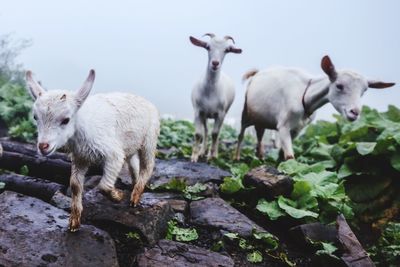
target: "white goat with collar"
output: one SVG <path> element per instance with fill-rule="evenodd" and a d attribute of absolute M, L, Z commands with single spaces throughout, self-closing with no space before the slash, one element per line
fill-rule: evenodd
<path fill-rule="evenodd" d="M 38 147 L 39 153 L 46 156 L 51 154 L 59 148 L 64 147 L 70 152 L 72 163 L 70 182 L 72 198 L 69 228 L 72 232 L 79 229 L 82 209 L 82 196 L 84 177 L 90 165 L 99 163 L 103 165 L 103 176 L 98 186 L 103 191 L 114 201 L 120 201 L 123 196 L 122 191 L 116 189 L 114 185 L 118 175 L 125 161 L 128 163 L 134 186 L 131 196 L 131 204 L 136 205 L 139 201 L 145 186 L 151 175 L 154 167 L 157 140 L 159 133 L 159 115 L 157 110 L 151 103 L 140 97 L 130 94 L 118 93 L 100 94 L 89 96 L 95 77 L 95 73 L 92 69 L 87 79 L 80 90 L 76 92 L 61 90 L 46 91 L 33 79 L 30 70 L 25 74 L 29 90 L 34 99 L 33 112 L 37 124 L 38 134 Z"/>
<path fill-rule="evenodd" d="M 241 130 L 238 139 L 238 144 L 235 159 L 240 160 L 240 149 L 246 127 L 254 125 L 256 130 L 258 142 L 257 147 L 257 156 L 262 158 L 264 154 L 262 140 L 265 129 L 274 129 L 278 132 L 285 159 L 295 158 L 292 146 L 292 139 L 297 135 L 299 131 L 313 119 L 315 110 L 330 102 L 341 115 L 352 121 L 358 118 L 361 108 L 360 100 L 365 91 L 369 88 L 380 89 L 390 87 L 396 84 L 368 80 L 361 75 L 351 71 L 337 71 L 328 56 L 324 56 L 321 62 L 321 67 L 328 76 L 322 77 L 313 77 L 301 70 L 296 69 L 278 68 L 259 71 L 250 71 L 244 75 L 243 79 L 249 79 L 244 108 L 242 114 Z"/>
<path fill-rule="evenodd" d="M 207 36 L 212 38 L 207 42 L 195 38 L 191 36 L 190 39 L 193 45 L 205 48 L 208 52 L 208 61 L 206 73 L 195 85 L 192 91 L 192 104 L 194 109 L 195 117 L 194 121 L 195 125 L 195 139 L 191 159 L 192 162 L 197 162 L 199 157 L 205 155 L 207 148 L 207 138 L 208 134 L 207 125 L 207 119 L 214 119 L 214 127 L 212 133 L 212 144 L 209 152 L 208 159 L 215 158 L 218 156 L 218 138 L 225 116 L 234 100 L 235 94 L 234 84 L 231 78 L 221 72 L 221 68 L 224 58 L 227 53 L 235 53 L 240 54 L 242 50 L 233 46 L 230 41 L 235 43 L 232 37 L 226 36 L 221 39 L 216 37 L 214 34 L 208 33 Z"/>

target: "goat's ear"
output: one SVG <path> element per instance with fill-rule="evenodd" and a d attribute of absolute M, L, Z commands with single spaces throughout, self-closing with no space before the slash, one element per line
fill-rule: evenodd
<path fill-rule="evenodd" d="M 242 53 L 242 49 L 231 46 L 231 48 L 230 46 L 227 50 L 227 52 L 233 53 L 240 54 Z"/>
<path fill-rule="evenodd" d="M 388 83 L 380 81 L 376 81 L 370 80 L 368 82 L 368 87 L 371 88 L 378 89 L 382 89 L 394 86 L 396 84 L 394 83 Z"/>
<path fill-rule="evenodd" d="M 28 91 L 34 100 L 35 100 L 42 95 L 45 91 L 38 82 L 35 81 L 32 76 L 32 73 L 29 69 L 26 73 L 26 79 L 27 87 Z"/>
<path fill-rule="evenodd" d="M 335 69 L 335 67 L 332 62 L 329 56 L 327 55 L 323 57 L 321 61 L 321 67 L 323 71 L 327 74 L 331 82 L 333 82 L 335 81 L 337 77 L 337 73 Z"/>
<path fill-rule="evenodd" d="M 92 88 L 95 78 L 95 72 L 92 68 L 92 70 L 90 70 L 89 74 L 86 80 L 82 86 L 78 91 L 76 94 L 75 98 L 78 108 L 81 107 L 84 102 L 88 96 Z"/>
<path fill-rule="evenodd" d="M 189 38 L 192 44 L 196 46 L 202 47 L 207 49 L 208 46 L 206 42 L 198 39 L 194 37 L 190 36 Z"/>

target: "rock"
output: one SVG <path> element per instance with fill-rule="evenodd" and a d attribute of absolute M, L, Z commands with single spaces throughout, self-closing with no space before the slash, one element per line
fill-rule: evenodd
<path fill-rule="evenodd" d="M 293 238 L 293 240 L 300 241 L 304 244 L 306 244 L 308 239 L 315 241 L 335 243 L 337 242 L 337 230 L 334 226 L 330 225 L 325 225 L 318 222 L 314 223 L 305 224 L 294 227 L 290 229 L 290 233 Z"/>
<path fill-rule="evenodd" d="M 219 184 L 222 183 L 224 177 L 232 175 L 230 173 L 215 167 L 209 165 L 205 163 L 194 163 L 186 161 L 178 160 L 157 160 L 155 169 L 152 177 L 149 183 L 152 187 L 157 187 L 163 184 L 167 183 L 173 178 L 181 179 L 185 181 L 187 185 L 193 185 L 197 183 L 202 183 L 211 182 Z"/>
<path fill-rule="evenodd" d="M 368 254 L 364 249 L 351 229 L 343 215 L 339 215 L 337 218 L 336 223 L 338 231 L 338 238 L 344 249 L 344 252 L 341 258 L 348 267 L 375 267 L 375 265 L 371 259 L 369 258 Z"/>
<path fill-rule="evenodd" d="M 107 233 L 92 226 L 82 225 L 81 230 L 76 233 L 68 233 L 67 228 L 69 214 L 38 199 L 26 196 L 9 191 L 6 191 L 0 195 L 0 266 L 114 266 L 118 266 L 117 257 L 113 241 Z"/>
<path fill-rule="evenodd" d="M 0 182 L 5 183 L 5 190 L 13 191 L 38 198 L 48 202 L 53 196 L 57 191 L 65 190 L 66 187 L 60 184 L 37 178 L 15 174 L 4 174 L 0 176 Z"/>
<path fill-rule="evenodd" d="M 71 204 L 71 198 L 59 191 L 57 191 L 53 196 L 50 201 L 50 204 L 60 209 L 70 212 Z"/>
<path fill-rule="evenodd" d="M 180 195 L 179 194 L 164 192 L 166 193 L 144 193 L 142 197 L 142 201 L 147 202 L 151 201 L 151 199 L 156 199 L 161 201 L 163 200 L 168 202 L 168 203 L 175 212 L 179 212 L 184 213 L 188 210 L 188 204 L 186 200 Z"/>
<path fill-rule="evenodd" d="M 153 193 L 144 193 L 138 207 L 130 207 L 130 191 L 124 191 L 124 199 L 119 203 L 114 203 L 96 189 L 94 189 L 84 194 L 83 205 L 84 206 L 82 216 L 83 221 L 89 222 L 94 224 L 111 223 L 117 223 L 139 231 L 145 238 L 148 243 L 153 244 L 165 236 L 167 228 L 167 222 L 172 218 L 174 214 L 170 206 L 166 200 L 156 198 Z"/>
<path fill-rule="evenodd" d="M 230 232 L 239 234 L 244 237 L 248 237 L 252 235 L 253 229 L 264 232 L 266 231 L 256 224 L 244 215 L 232 207 L 221 198 L 208 198 L 201 200 L 192 202 L 190 205 L 191 221 L 193 224 L 206 227 L 211 227 Z"/>
<path fill-rule="evenodd" d="M 246 187 L 255 187 L 255 191 L 252 191 L 255 195 L 269 199 L 272 199 L 277 196 L 282 195 L 289 195 L 293 188 L 293 180 L 289 176 L 285 175 L 274 168 L 269 166 L 264 165 L 251 170 L 251 171 L 245 175 L 243 182 Z"/>
<path fill-rule="evenodd" d="M 223 267 L 234 266 L 234 262 L 230 257 L 192 245 L 166 240 L 160 240 L 158 244 L 154 247 L 145 251 L 145 252 L 139 255 L 137 259 L 138 267 L 184 267 L 188 266 L 195 267 L 202 267 L 206 266 L 213 267 Z"/>

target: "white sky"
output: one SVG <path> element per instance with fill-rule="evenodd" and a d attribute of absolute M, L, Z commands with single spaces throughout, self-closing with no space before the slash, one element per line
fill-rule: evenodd
<path fill-rule="evenodd" d="M 237 46 L 243 49 L 242 55 L 228 54 L 222 69 L 235 80 L 236 86 L 236 99 L 227 117 L 239 121 L 244 99 L 245 86 L 241 82 L 241 75 L 250 68 L 264 68 L 276 65 L 299 67 L 321 76 L 320 60 L 323 55 L 329 54 L 337 68 L 353 69 L 371 78 L 377 78 L 392 82 L 400 82 L 400 1 L 348 0 L 323 1 L 317 0 L 292 1 L 286 0 L 275 1 L 257 0 L 248 1 L 218 0 L 188 1 L 168 0 L 128 1 L 78 0 L 66 1 L 42 0 L 29 1 L 17 0 L 3 1 L 0 8 L 0 34 L 13 33 L 15 38 L 27 38 L 33 40 L 33 45 L 22 53 L 19 59 L 25 67 L 31 69 L 47 88 L 78 89 L 91 68 L 96 69 L 97 75 L 93 92 L 118 91 L 128 91 L 145 97 L 157 105 L 162 114 L 172 114 L 179 118 L 192 118 L 193 114 L 190 99 L 192 85 L 205 70 L 207 58 L 205 50 L 192 46 L 188 40 L 189 34 L 198 37 L 207 32 L 213 32 L 219 35 L 230 35 L 235 38 Z M 386 90 L 368 90 L 362 102 L 383 111 L 390 104 L 398 104 L 400 97 L 400 85 Z M 330 118 L 335 109 L 328 104 L 318 112 L 318 118 Z"/>

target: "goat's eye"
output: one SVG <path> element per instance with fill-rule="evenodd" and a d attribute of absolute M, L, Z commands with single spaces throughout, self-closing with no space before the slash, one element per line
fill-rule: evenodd
<path fill-rule="evenodd" d="M 33 118 L 36 122 L 37 119 L 37 116 L 35 115 L 34 114 Z"/>
<path fill-rule="evenodd" d="M 343 91 L 344 87 L 342 84 L 337 84 L 336 86 L 338 90 Z"/>
<path fill-rule="evenodd" d="M 69 118 L 65 118 L 61 121 L 61 125 L 65 125 L 69 123 L 70 119 Z"/>

